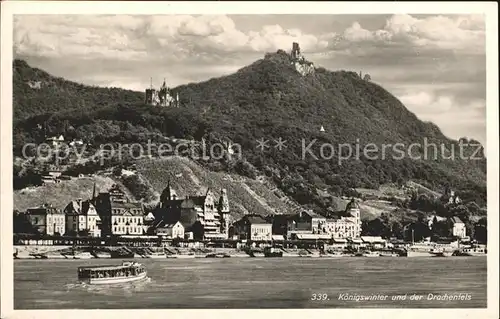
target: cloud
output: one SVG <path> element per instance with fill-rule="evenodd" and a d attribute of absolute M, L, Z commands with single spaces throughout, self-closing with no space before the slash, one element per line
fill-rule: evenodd
<path fill-rule="evenodd" d="M 363 28 L 360 23 L 355 22 L 340 35 L 338 37 L 347 42 L 360 43 L 364 42 L 368 45 L 377 45 L 384 44 L 388 46 L 393 45 L 408 45 L 424 51 L 438 49 L 444 49 L 456 51 L 465 51 L 471 53 L 480 53 L 484 52 L 485 40 L 485 28 L 484 17 L 480 15 L 460 16 L 433 16 L 419 19 L 406 14 L 401 15 L 394 15 L 387 19 L 384 28 L 371 31 Z M 336 43 L 341 42 L 338 38 Z"/>
<path fill-rule="evenodd" d="M 456 138 L 470 133 L 485 137 L 485 94 L 486 88 L 485 27 L 484 17 L 480 15 L 413 16 L 409 15 L 344 15 L 338 16 L 316 15 L 268 15 L 262 16 L 186 15 L 20 15 L 14 18 L 14 51 L 16 56 L 57 76 L 92 85 L 115 86 L 139 90 L 149 86 L 151 75 L 156 86 L 165 77 L 171 86 L 206 80 L 230 73 L 263 57 L 264 53 L 281 49 L 290 50 L 292 42 L 298 42 L 305 57 L 317 65 L 333 70 L 343 69 L 370 74 L 373 81 L 380 84 L 402 100 L 405 105 L 423 119 L 437 123 L 448 136 Z"/>
<path fill-rule="evenodd" d="M 401 102 L 411 111 L 418 115 L 418 117 L 425 121 L 430 121 L 438 125 L 445 135 L 455 138 L 465 136 L 477 138 L 480 142 L 484 144 L 486 139 L 486 101 L 483 99 L 475 99 L 467 101 L 460 101 L 451 95 L 440 95 L 427 91 L 410 91 L 400 96 Z"/>
<path fill-rule="evenodd" d="M 101 15 L 92 16 L 70 15 L 42 15 L 38 16 L 16 16 L 14 24 L 14 50 L 17 55 L 30 55 L 45 56 L 54 58 L 66 56 L 80 56 L 88 58 L 116 58 L 126 60 L 169 57 L 174 60 L 196 55 L 207 50 L 218 52 L 265 52 L 290 47 L 292 41 L 300 42 L 303 49 L 312 51 L 327 48 L 328 42 L 314 35 L 305 33 L 298 29 L 285 29 L 278 25 L 265 25 L 256 30 L 244 32 L 237 29 L 233 19 L 223 15 L 204 15 L 200 16 L 182 15 L 133 16 L 121 15 L 115 16 Z"/>

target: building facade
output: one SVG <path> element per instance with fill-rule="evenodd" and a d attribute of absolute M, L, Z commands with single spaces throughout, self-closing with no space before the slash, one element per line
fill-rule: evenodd
<path fill-rule="evenodd" d="M 101 220 L 94 206 L 90 200 L 82 201 L 82 199 L 78 199 L 70 202 L 63 210 L 65 217 L 66 230 L 67 234 L 77 234 L 86 233 L 92 237 L 101 237 Z"/>
<path fill-rule="evenodd" d="M 333 238 L 341 239 L 350 238 L 357 238 L 356 226 L 354 222 L 349 218 L 342 217 L 337 218 L 327 219 L 326 224 L 327 222 L 326 232 Z"/>
<path fill-rule="evenodd" d="M 133 202 L 128 199 L 126 195 L 117 185 L 113 185 L 111 189 L 105 193 L 100 193 L 94 201 L 96 209 L 100 217 L 102 225 L 101 232 L 103 236 L 114 235 L 144 235 L 144 210 L 141 203 Z"/>
<path fill-rule="evenodd" d="M 163 236 L 167 238 L 172 238 L 170 239 L 179 238 L 184 239 L 185 233 L 185 229 L 181 222 L 177 222 L 174 224 L 170 224 L 164 225 L 165 224 L 158 225 L 160 226 L 156 228 L 156 235 Z"/>
<path fill-rule="evenodd" d="M 261 216 L 256 214 L 252 214 L 250 215 L 246 215 L 238 221 L 234 223 L 234 233 L 237 238 L 241 240 L 264 241 L 268 241 L 272 240 L 272 223 L 268 221 Z"/>
<path fill-rule="evenodd" d="M 42 206 L 37 208 L 28 209 L 28 218 L 33 228 L 34 229 L 41 234 L 48 235 L 64 235 L 66 231 L 65 226 L 65 216 L 62 211 L 48 204 Z"/>
<path fill-rule="evenodd" d="M 467 234 L 466 233 L 466 226 L 464 222 L 459 218 L 455 216 L 450 219 L 452 226 L 452 236 L 460 238 L 465 238 Z"/>
<path fill-rule="evenodd" d="M 201 236 L 205 239 L 228 239 L 230 208 L 226 190 L 222 188 L 219 200 L 209 188 L 203 196 L 189 196 L 179 200 L 170 186 L 170 181 L 160 196 L 160 202 L 155 212 L 155 217 L 158 225 L 161 221 L 165 224 L 174 224 L 180 221 L 185 227 L 185 232 L 194 232 L 199 233 L 201 230 Z M 193 231 L 193 226 L 196 226 Z"/>

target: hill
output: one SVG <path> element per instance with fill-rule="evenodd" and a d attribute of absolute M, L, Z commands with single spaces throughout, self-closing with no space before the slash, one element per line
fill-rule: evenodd
<path fill-rule="evenodd" d="M 92 177 L 76 178 L 69 180 L 64 180 L 57 184 L 47 184 L 43 186 L 26 188 L 14 191 L 14 209 L 21 211 L 47 203 L 51 204 L 61 209 L 72 200 L 79 198 L 86 199 L 91 198 L 94 182 L 98 191 L 104 192 L 116 183 L 120 184 L 132 200 L 142 200 L 149 208 L 153 207 L 158 203 L 159 195 L 166 186 L 167 181 L 171 181 L 171 186 L 179 198 L 203 194 L 210 188 L 217 196 L 223 188 L 227 189 L 231 207 L 231 217 L 236 220 L 248 213 L 269 214 L 294 212 L 298 206 L 292 202 L 277 189 L 271 189 L 265 179 L 255 180 L 237 175 L 220 172 L 211 172 L 191 160 L 181 157 L 171 157 L 163 159 L 143 159 L 136 164 L 137 170 L 133 172 L 124 171 L 121 177 L 113 175 L 109 171 L 102 171 Z M 152 199 L 148 201 L 143 200 L 139 194 L 126 179 L 132 175 L 137 175 L 151 187 L 148 191 L 153 194 Z"/>
<path fill-rule="evenodd" d="M 109 177 L 103 176 L 95 176 L 93 177 L 75 178 L 71 180 L 64 180 L 56 184 L 49 184 L 37 187 L 31 187 L 14 191 L 14 209 L 20 211 L 24 211 L 29 208 L 37 207 L 45 203 L 50 204 L 57 208 L 62 209 L 72 200 L 79 198 L 84 200 L 92 198 L 93 187 L 95 182 L 97 192 L 103 192 L 110 188 L 112 185 L 118 182 Z M 130 196 L 130 192 L 126 193 Z"/>
<path fill-rule="evenodd" d="M 352 156 L 346 161 L 348 151 L 336 149 L 338 145 L 351 145 L 353 152 L 372 143 L 380 150 L 385 146 L 401 144 L 406 147 L 413 143 L 423 144 L 424 137 L 430 143 L 458 149 L 459 141 L 448 139 L 434 124 L 421 121 L 395 97 L 377 84 L 362 78 L 356 73 L 347 71 L 329 71 L 318 67 L 313 74 L 302 76 L 292 64 L 290 56 L 283 51 L 278 51 L 239 70 L 233 74 L 199 83 L 183 85 L 173 89 L 180 97 L 181 108 L 165 108 L 142 105 L 142 93 L 119 90 L 84 87 L 80 90 L 69 89 L 76 84 L 69 84 L 66 92 L 77 105 L 92 101 L 91 97 L 101 94 L 100 103 L 92 102 L 77 112 L 64 106 L 60 98 L 53 104 L 49 92 L 26 85 L 26 81 L 32 81 L 29 76 L 14 76 L 14 85 L 32 90 L 42 104 L 36 116 L 28 117 L 29 99 L 19 97 L 20 91 L 15 91 L 15 109 L 19 110 L 14 132 L 15 153 L 20 151 L 20 146 L 29 141 L 41 141 L 44 132 L 33 128 L 42 122 L 52 134 L 63 134 L 69 138 L 81 138 L 95 145 L 102 143 L 145 143 L 149 140 L 164 141 L 166 136 L 199 141 L 204 138 L 209 146 L 228 140 L 241 145 L 243 159 L 222 159 L 198 160 L 198 164 L 211 171 L 235 173 L 254 179 L 263 174 L 283 192 L 301 205 L 323 211 L 331 206 L 331 201 L 317 192 L 319 188 L 331 195 L 340 196 L 347 194 L 354 188 L 378 189 L 381 184 L 393 183 L 401 185 L 408 181 L 414 181 L 441 194 L 446 186 L 472 193 L 469 198 L 480 198 L 484 203 L 486 196 L 486 160 L 474 161 L 459 159 L 450 160 L 429 150 L 428 159 L 414 159 L 424 154 L 423 147 L 413 148 L 412 157 L 401 155 L 394 147 L 386 149 L 385 157 Z M 261 152 L 256 146 L 256 139 L 268 139 L 270 147 Z M 288 142 L 283 152 L 274 148 L 274 140 L 279 138 Z M 52 83 L 65 83 L 42 72 Z M 26 69 L 23 74 L 37 74 L 42 71 Z M 326 145 L 326 156 L 320 157 L 321 145 Z M 304 153 L 304 146 L 311 144 L 310 153 Z M 24 69 L 30 67 L 20 62 L 15 62 Z M 46 114 L 51 108 L 55 113 Z M 332 146 L 335 154 L 330 156 Z"/>
<path fill-rule="evenodd" d="M 80 112 L 100 108 L 98 107 L 109 105 L 116 105 L 121 102 L 126 103 L 140 103 L 144 100 L 142 93 L 116 88 L 109 88 L 91 87 L 53 76 L 42 70 L 30 67 L 25 61 L 16 59 L 13 63 L 13 113 L 15 121 L 42 114 L 62 111 L 71 109 Z"/>

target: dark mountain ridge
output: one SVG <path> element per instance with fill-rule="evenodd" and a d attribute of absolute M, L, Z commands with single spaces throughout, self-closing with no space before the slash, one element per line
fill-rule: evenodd
<path fill-rule="evenodd" d="M 181 108 L 169 108 L 143 105 L 144 94 L 127 90 L 90 87 L 52 77 L 43 71 L 31 68 L 23 61 L 14 61 L 14 90 L 15 148 L 25 142 L 40 140 L 42 134 L 33 128 L 40 123 L 45 123 L 51 133 L 60 133 L 89 140 L 90 135 L 95 143 L 114 141 L 126 142 L 145 141 L 146 136 L 159 135 L 200 140 L 202 138 L 215 142 L 228 139 L 242 146 L 245 164 L 242 173 L 250 176 L 265 174 L 273 179 L 283 191 L 304 205 L 329 206 L 328 199 L 317 196 L 317 189 L 326 189 L 332 194 L 339 195 L 354 187 L 376 188 L 381 184 L 390 182 L 399 183 L 410 180 L 417 180 L 434 189 L 443 189 L 447 186 L 479 193 L 485 200 L 486 160 L 474 161 L 429 156 L 430 160 L 417 160 L 407 157 L 397 159 L 390 157 L 395 152 L 389 148 L 385 158 L 372 159 L 364 157 L 346 160 L 339 164 L 339 155 L 335 149 L 333 156 L 324 159 L 302 158 L 303 147 L 316 139 L 311 151 L 319 156 L 321 142 L 335 146 L 346 143 L 354 147 L 359 144 L 361 149 L 368 144 L 382 145 L 402 143 L 405 150 L 412 143 L 424 143 L 423 139 L 450 149 L 458 146 L 459 141 L 446 138 L 435 124 L 422 122 L 395 97 L 377 84 L 361 78 L 357 73 L 346 71 L 329 71 L 318 67 L 313 74 L 302 76 L 292 64 L 290 55 L 281 50 L 240 69 L 236 73 L 202 82 L 178 86 L 172 91 L 179 94 Z M 270 148 L 262 152 L 256 149 L 256 141 L 259 137 L 270 140 Z M 273 140 L 280 138 L 287 141 L 286 151 L 279 151 L 273 148 Z M 218 164 L 210 161 L 204 164 L 210 169 L 227 169 L 235 163 Z M 29 81 L 42 81 L 41 88 L 33 88 Z M 423 154 L 423 148 L 416 147 L 413 154 Z"/>

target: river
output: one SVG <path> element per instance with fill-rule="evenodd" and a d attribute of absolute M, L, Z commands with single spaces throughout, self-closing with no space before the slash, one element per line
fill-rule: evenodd
<path fill-rule="evenodd" d="M 486 291 L 487 269 L 486 257 L 413 258 L 376 258 L 348 257 L 332 259 L 304 258 L 249 258 L 140 260 L 148 269 L 148 280 L 115 286 L 91 286 L 78 283 L 76 279 L 78 266 L 120 263 L 120 260 L 14 260 L 14 309 L 117 309 L 122 308 L 139 309 L 210 308 L 381 308 L 475 308 L 486 307 Z M 351 300 L 357 296 L 384 295 L 377 300 Z M 462 300 L 438 300 L 445 294 Z M 429 300 L 429 293 L 433 296 L 434 300 Z"/>

